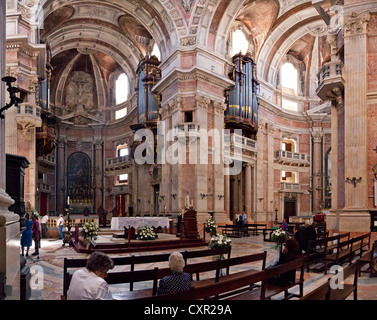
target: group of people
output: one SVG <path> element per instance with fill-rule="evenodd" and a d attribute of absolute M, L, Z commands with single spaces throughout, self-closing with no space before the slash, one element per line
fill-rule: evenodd
<path fill-rule="evenodd" d="M 70 285 L 67 294 L 67 300 L 112 300 L 114 299 L 105 280 L 107 276 L 108 271 L 114 267 L 114 263 L 112 259 L 104 253 L 95 250 L 90 256 L 87 262 L 85 269 L 75 271 L 72 277 Z M 158 295 L 173 293 L 189 289 L 191 286 L 191 275 L 182 271 L 184 270 L 185 263 L 184 259 L 181 253 L 176 251 L 169 256 L 169 266 L 173 274 L 160 279 L 159 286 L 157 292 Z"/>
<path fill-rule="evenodd" d="M 37 216 L 34 214 L 30 215 L 28 212 L 25 216 L 25 228 L 22 233 L 21 236 L 21 240 L 22 256 L 25 256 L 25 247 L 26 249 L 26 256 L 29 256 L 29 250 L 32 245 L 32 241 L 34 240 L 35 251 L 30 255 L 34 256 L 38 256 L 36 257 L 39 258 L 39 252 L 41 235 L 41 231 L 39 222 Z"/>

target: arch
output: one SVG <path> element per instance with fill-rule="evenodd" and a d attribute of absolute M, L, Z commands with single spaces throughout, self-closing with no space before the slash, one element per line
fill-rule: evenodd
<path fill-rule="evenodd" d="M 174 50 L 177 45 L 179 37 L 176 28 L 173 28 L 174 21 L 170 17 L 164 6 L 157 1 L 150 3 L 149 1 L 139 0 L 135 1 L 113 0 L 112 3 L 99 1 L 94 4 L 111 10 L 115 10 L 119 11 L 119 16 L 122 14 L 129 14 L 141 23 L 148 31 L 152 36 L 159 48 L 163 59 L 164 59 Z M 77 7 L 80 3 L 76 1 L 67 2 L 66 0 L 40 0 L 38 8 L 35 13 L 37 17 L 37 20 L 42 22 L 47 16 L 56 10 L 69 5 Z M 117 23 L 112 22 L 115 27 L 119 30 L 118 20 Z M 80 18 L 81 24 L 85 24 L 85 19 Z M 93 27 L 98 29 L 98 24 Z M 87 17 L 93 19 L 93 17 L 89 16 Z M 73 16 L 74 19 L 75 12 Z"/>

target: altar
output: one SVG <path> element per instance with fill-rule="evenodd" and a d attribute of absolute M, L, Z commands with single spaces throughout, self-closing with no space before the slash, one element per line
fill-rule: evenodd
<path fill-rule="evenodd" d="M 153 227 L 157 229 L 158 227 L 165 228 L 169 228 L 169 218 L 167 217 L 113 217 L 111 221 L 111 230 L 123 230 L 125 226 L 127 228 L 131 227 L 135 229 L 135 230 L 146 226 Z"/>

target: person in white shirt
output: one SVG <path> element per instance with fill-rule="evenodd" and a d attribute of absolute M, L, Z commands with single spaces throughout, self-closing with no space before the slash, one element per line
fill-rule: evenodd
<path fill-rule="evenodd" d="M 62 213 L 61 215 L 60 213 L 59 218 L 57 221 L 57 225 L 59 233 L 59 238 L 60 240 L 63 239 L 63 229 L 64 221 Z"/>
<path fill-rule="evenodd" d="M 112 300 L 113 298 L 106 281 L 104 280 L 107 276 L 107 272 L 114 267 L 114 263 L 112 259 L 102 252 L 93 252 L 89 258 L 85 269 L 75 271 L 72 277 L 69 288 L 67 292 L 67 300 Z"/>

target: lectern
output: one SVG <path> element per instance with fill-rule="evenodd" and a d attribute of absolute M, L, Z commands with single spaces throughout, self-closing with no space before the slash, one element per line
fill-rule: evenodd
<path fill-rule="evenodd" d="M 183 230 L 183 234 L 184 238 L 191 239 L 197 239 L 199 236 L 197 228 L 197 212 L 194 210 L 190 209 L 184 213 L 183 218 L 183 226 L 184 226 Z"/>

